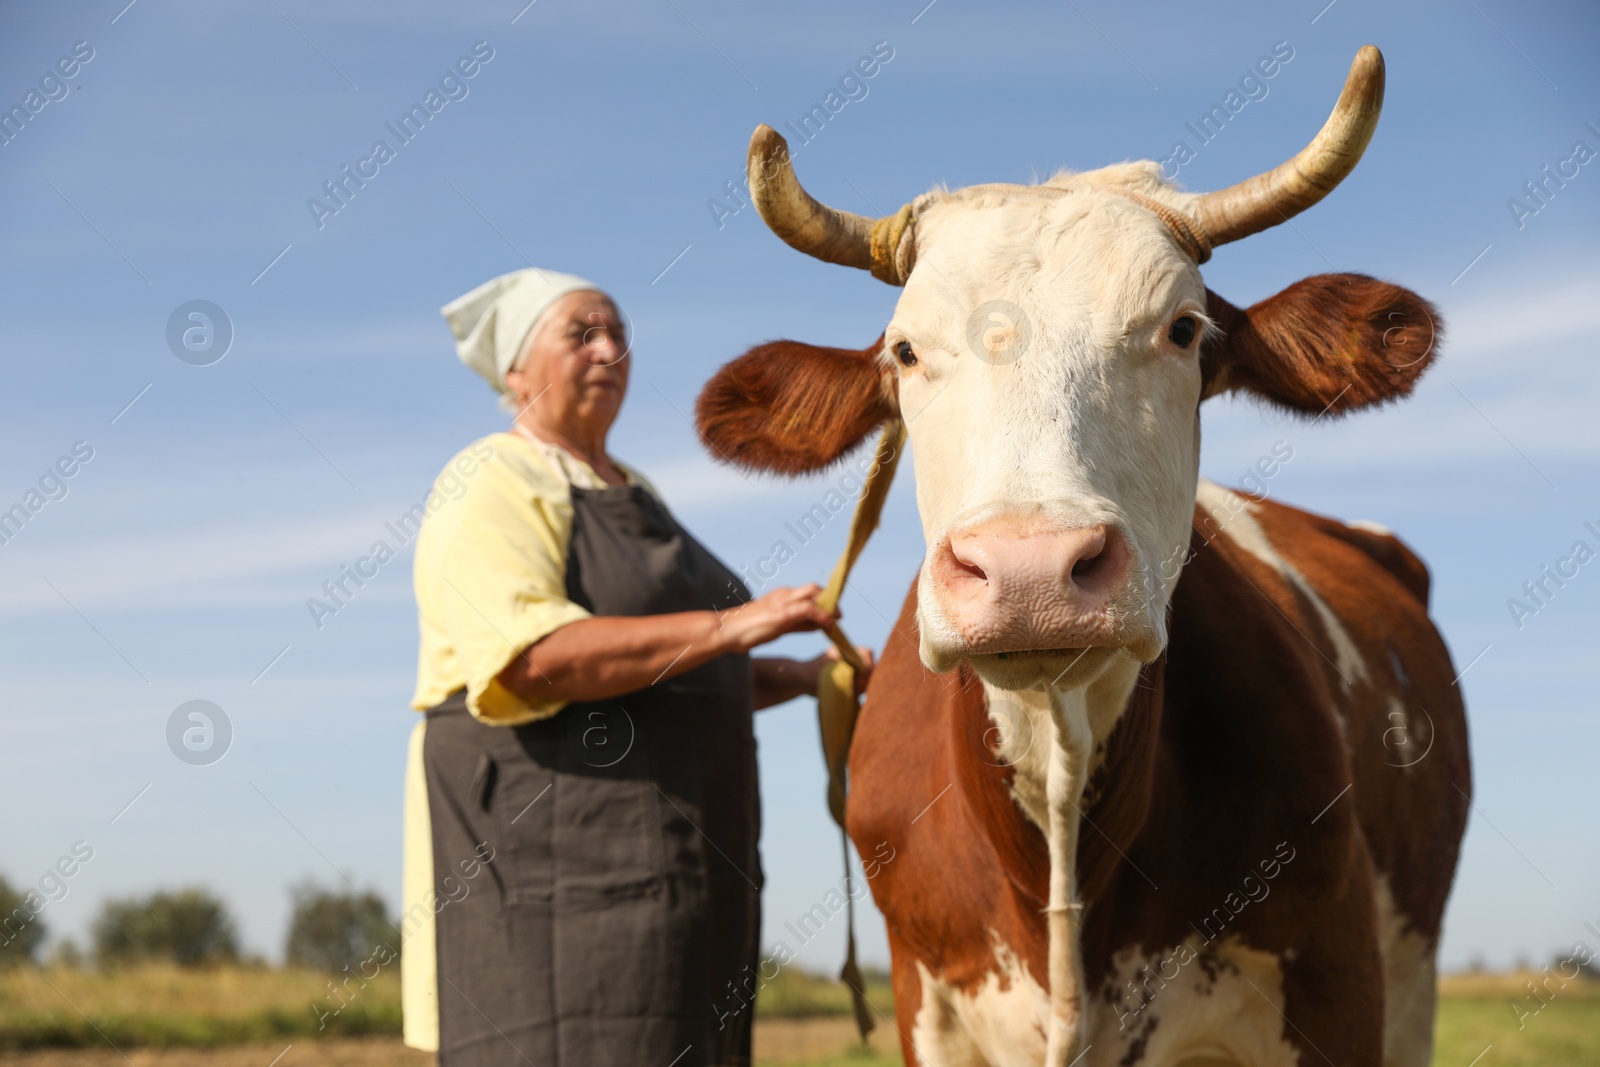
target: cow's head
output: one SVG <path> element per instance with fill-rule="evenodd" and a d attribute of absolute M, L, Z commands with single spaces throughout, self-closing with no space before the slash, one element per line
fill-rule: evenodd
<path fill-rule="evenodd" d="M 882 339 L 861 351 L 782 341 L 759 346 L 719 371 L 699 400 L 699 427 L 715 454 L 746 467 L 792 474 L 828 466 L 888 418 L 904 418 L 916 458 L 917 498 L 928 549 L 917 592 L 922 657 L 936 671 L 967 658 L 987 681 L 1007 687 L 1086 684 L 1121 650 L 1148 661 L 1165 647 L 1165 608 L 1187 548 L 1198 472 L 1200 400 L 1223 391 L 1244 391 L 1308 416 L 1338 414 L 1406 395 L 1432 355 L 1438 320 L 1426 301 L 1406 290 L 1360 275 L 1318 275 L 1243 311 L 1207 290 L 1199 269 L 1214 247 L 1282 222 L 1320 200 L 1354 167 L 1375 129 L 1383 92 L 1383 58 L 1370 45 L 1359 52 L 1337 106 L 1317 138 L 1287 163 L 1218 193 L 1192 194 L 1173 188 L 1148 161 L 1059 176 L 1039 186 L 987 185 L 924 194 L 892 216 L 874 220 L 829 208 L 810 198 L 795 178 L 784 139 L 765 125 L 752 138 L 748 165 L 752 196 L 766 223 L 791 246 L 827 261 L 858 267 L 904 289 Z"/>

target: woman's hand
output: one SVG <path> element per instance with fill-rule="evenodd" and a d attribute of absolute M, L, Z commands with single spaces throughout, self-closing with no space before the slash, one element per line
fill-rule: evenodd
<path fill-rule="evenodd" d="M 821 586 L 813 585 L 777 589 L 744 605 L 720 613 L 706 610 L 640 617 L 594 617 L 569 623 L 524 650 L 498 674 L 498 681 L 528 701 L 600 700 L 633 692 L 693 669 L 723 654 L 747 651 L 789 633 L 822 629 L 838 616 L 817 609 L 815 601 Z M 757 695 L 776 695 L 761 706 L 816 691 L 817 667 L 795 660 L 757 660 Z M 770 663 L 788 664 L 772 676 Z"/>
<path fill-rule="evenodd" d="M 788 633 L 821 630 L 836 619 L 837 615 L 824 612 L 814 603 L 822 588 L 814 582 L 800 587 L 776 589 L 747 603 L 720 613 L 719 618 L 723 640 L 733 651 L 746 652 Z"/>
<path fill-rule="evenodd" d="M 858 698 L 864 693 L 875 666 L 874 654 L 869 646 L 855 645 L 855 650 L 863 666 L 855 672 L 854 682 L 855 694 Z M 841 659 L 841 655 L 837 647 L 830 644 L 823 654 L 814 660 L 820 686 L 820 675 L 822 671 Z"/>

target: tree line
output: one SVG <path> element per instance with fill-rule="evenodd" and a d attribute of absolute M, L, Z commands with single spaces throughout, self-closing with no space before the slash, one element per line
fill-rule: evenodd
<path fill-rule="evenodd" d="M 190 968 L 245 962 L 239 943 L 236 921 L 223 900 L 203 887 L 189 887 L 105 900 L 91 926 L 87 952 L 68 939 L 59 946 L 51 961 L 68 966 L 114 967 L 140 963 L 163 963 Z M 291 918 L 283 949 L 288 966 L 337 972 L 370 957 L 377 948 L 386 944 L 398 956 L 401 940 L 398 927 L 377 893 L 324 888 L 308 882 L 291 888 Z M 0 966 L 38 966 L 48 930 L 40 909 L 31 908 L 25 896 L 0 875 Z"/>

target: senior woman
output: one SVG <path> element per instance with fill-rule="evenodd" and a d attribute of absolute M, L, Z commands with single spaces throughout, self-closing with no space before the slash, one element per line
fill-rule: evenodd
<path fill-rule="evenodd" d="M 628 343 L 617 307 L 595 284 L 573 276 L 529 269 L 499 277 L 443 308 L 462 360 L 500 391 L 514 422 L 462 451 L 439 476 L 416 547 L 415 580 L 421 636 L 415 708 L 428 712 L 413 734 L 408 775 L 403 973 L 406 1043 L 438 1051 L 441 1066 L 531 1063 L 539 1066 L 748 1064 L 751 1013 L 715 1009 L 757 961 L 761 877 L 753 711 L 815 690 L 826 655 L 809 661 L 748 657 L 749 651 L 786 633 L 819 629 L 830 620 L 815 604 L 818 587 L 781 588 L 754 600 L 738 578 L 677 523 L 645 478 L 608 455 L 606 442 L 629 382 Z"/>

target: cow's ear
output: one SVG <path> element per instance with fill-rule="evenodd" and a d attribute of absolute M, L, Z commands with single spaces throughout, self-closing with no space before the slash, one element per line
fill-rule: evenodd
<path fill-rule="evenodd" d="M 698 430 L 716 458 L 751 470 L 795 475 L 824 468 L 842 457 L 898 410 L 895 378 L 878 359 L 882 337 L 864 350 L 830 348 L 783 340 L 759 345 L 723 367 L 702 389 L 696 408 Z"/>
<path fill-rule="evenodd" d="M 1406 396 L 1435 356 L 1444 329 L 1434 306 L 1410 290 L 1355 273 L 1311 276 L 1243 311 L 1208 290 L 1208 313 L 1221 332 L 1202 349 L 1203 398 L 1232 390 L 1250 393 L 1294 412 L 1337 415 Z"/>

